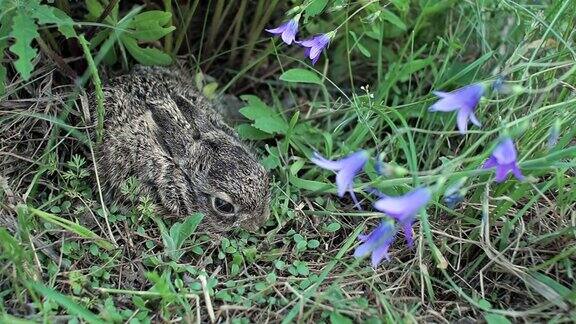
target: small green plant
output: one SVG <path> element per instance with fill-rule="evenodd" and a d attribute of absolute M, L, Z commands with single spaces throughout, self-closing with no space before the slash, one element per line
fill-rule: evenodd
<path fill-rule="evenodd" d="M 153 47 L 142 47 L 141 44 L 151 44 L 159 40 L 173 31 L 175 27 L 171 25 L 172 17 L 172 13 L 157 10 L 153 10 L 140 13 L 141 7 L 137 7 L 121 18 L 119 14 L 119 2 L 117 2 L 108 16 L 103 19 L 107 27 L 95 34 L 94 38 L 90 40 L 90 47 L 94 49 L 107 42 L 115 44 L 106 54 L 104 58 L 105 62 L 109 64 L 115 63 L 118 59 L 119 54 L 122 58 L 122 62 L 126 67 L 128 63 L 127 52 L 131 56 L 138 62 L 145 65 L 168 65 L 172 63 L 172 58 L 161 50 Z M 87 19 L 95 22 L 103 13 L 105 9 L 102 0 L 86 0 L 88 12 Z"/>
<path fill-rule="evenodd" d="M 26 1 L 12 0 L 2 0 L 0 3 L 0 55 L 2 55 L 8 44 L 8 40 L 13 40 L 13 44 L 9 47 L 10 51 L 19 57 L 13 62 L 14 68 L 24 80 L 28 80 L 34 68 L 38 53 L 37 49 L 32 46 L 34 40 L 42 42 L 39 32 L 39 27 L 45 27 L 56 26 L 62 35 L 68 38 L 77 37 L 74 27 L 74 21 L 62 11 L 56 7 L 40 3 L 40 0 L 30 0 Z M 0 65 L 0 96 L 4 93 L 5 82 L 7 71 L 5 65 Z"/>

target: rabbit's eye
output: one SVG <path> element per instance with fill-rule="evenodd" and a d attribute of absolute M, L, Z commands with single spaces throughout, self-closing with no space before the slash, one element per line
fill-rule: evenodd
<path fill-rule="evenodd" d="M 224 216 L 232 216 L 235 214 L 236 210 L 235 206 L 231 203 L 225 200 L 218 197 L 212 197 L 212 207 L 215 211 Z"/>

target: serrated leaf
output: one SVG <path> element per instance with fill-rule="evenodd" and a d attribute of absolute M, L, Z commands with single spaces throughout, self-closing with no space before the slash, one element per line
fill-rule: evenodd
<path fill-rule="evenodd" d="M 129 27 L 134 31 L 129 35 L 141 41 L 154 41 L 163 37 L 174 30 L 175 30 L 175 26 L 165 26 L 171 22 L 172 14 L 168 12 L 156 10 L 152 10 L 136 15 L 130 23 Z"/>
<path fill-rule="evenodd" d="M 407 27 L 405 23 L 399 17 L 389 10 L 388 10 L 384 8 L 381 12 L 380 15 L 381 18 L 402 30 L 405 31 L 407 30 Z"/>
<path fill-rule="evenodd" d="M 305 10 L 305 14 L 309 17 L 312 17 L 317 15 L 321 13 L 325 8 L 328 2 L 328 0 L 310 0 L 310 1 Z"/>
<path fill-rule="evenodd" d="M 138 45 L 137 40 L 129 36 L 122 34 L 120 38 L 123 44 L 126 48 L 132 57 L 133 57 L 140 63 L 144 65 L 169 65 L 173 62 L 171 56 L 165 53 L 158 49 L 154 48 L 143 48 Z"/>
<path fill-rule="evenodd" d="M 13 63 L 16 69 L 24 80 L 28 80 L 34 68 L 33 61 L 37 54 L 36 49 L 31 46 L 31 44 L 35 37 L 40 36 L 38 35 L 36 22 L 24 12 L 18 11 L 13 19 L 12 29 L 10 36 L 15 39 L 15 43 L 10 47 L 10 51 L 19 56 L 18 59 Z"/>
<path fill-rule="evenodd" d="M 67 38 L 76 37 L 77 35 L 73 27 L 74 25 L 74 21 L 62 11 L 58 8 L 46 5 L 40 5 L 39 7 L 32 11 L 32 16 L 37 19 L 39 24 L 55 24 L 60 32 Z"/>
<path fill-rule="evenodd" d="M 258 98 L 250 95 L 240 97 L 247 102 L 248 105 L 240 110 L 240 114 L 255 122 L 251 125 L 259 130 L 269 134 L 278 133 L 285 134 L 289 127 L 288 123 L 279 115 Z"/>
<path fill-rule="evenodd" d="M 260 140 L 267 139 L 275 137 L 271 134 L 266 133 L 248 124 L 241 124 L 236 127 L 236 131 L 240 137 L 240 138 L 248 140 Z"/>
<path fill-rule="evenodd" d="M 281 117 L 277 115 L 267 116 L 257 118 L 253 124 L 254 127 L 260 130 L 270 134 L 277 133 L 284 134 L 288 131 L 289 126 L 286 121 L 281 118 Z"/>
<path fill-rule="evenodd" d="M 319 76 L 314 72 L 307 70 L 299 68 L 296 68 L 286 71 L 278 78 L 283 81 L 297 83 L 308 83 L 321 85 L 322 82 Z"/>

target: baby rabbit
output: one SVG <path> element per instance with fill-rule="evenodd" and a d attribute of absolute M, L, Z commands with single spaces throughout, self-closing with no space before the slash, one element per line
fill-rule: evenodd
<path fill-rule="evenodd" d="M 160 215 L 182 217 L 201 211 L 205 216 L 200 228 L 210 232 L 217 233 L 240 227 L 253 231 L 265 222 L 269 215 L 269 179 L 267 173 L 246 145 L 241 142 L 233 129 L 226 125 L 212 104 L 195 89 L 184 72 L 176 68 L 136 66 L 131 73 L 112 80 L 104 89 L 105 118 L 104 122 L 105 130 L 103 139 L 97 148 L 97 163 L 99 175 L 107 196 L 114 200 L 121 200 L 120 186 L 131 176 L 139 180 L 139 194 L 148 194 L 155 200 Z"/>

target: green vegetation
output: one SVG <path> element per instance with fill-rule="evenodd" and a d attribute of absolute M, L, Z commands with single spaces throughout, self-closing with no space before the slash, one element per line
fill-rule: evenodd
<path fill-rule="evenodd" d="M 367 0 L 239 1 L 209 0 L 78 1 L 0 0 L 0 225 L 0 322 L 127 323 L 221 321 L 236 323 L 265 322 L 369 323 L 483 321 L 489 322 L 576 322 L 576 141 L 576 50 L 574 29 L 576 1 L 488 0 Z M 128 178 L 123 188 L 130 206 L 105 205 L 93 162 L 93 148 L 103 132 L 102 82 L 138 63 L 152 65 L 183 64 L 205 94 L 216 101 L 223 94 L 235 94 L 245 102 L 239 113 L 246 118 L 235 127 L 242 138 L 253 141 L 272 177 L 271 218 L 257 233 L 238 231 L 216 238 L 196 232 L 202 213 L 178 220 L 161 219 L 154 214 L 151 199 L 134 195 L 138 182 Z M 359 235 L 371 232 L 386 216 L 372 207 L 371 187 L 395 197 L 423 184 L 433 189 L 432 198 L 414 225 L 414 248 L 407 248 L 401 233 L 389 250 L 391 259 L 372 269 L 368 258 L 353 258 Z M 427 110 L 437 99 L 432 90 L 450 91 L 479 81 L 489 85 L 476 113 L 483 127 L 470 126 L 466 136 L 458 133 L 455 113 L 434 113 Z M 361 149 L 369 150 L 372 158 L 354 185 L 363 210 L 355 209 L 349 195 L 338 198 L 333 175 L 309 162 L 314 151 L 335 160 Z M 320 33 L 337 31 L 317 63 L 312 65 L 298 45 L 287 46 L 263 29 L 275 27 L 301 11 L 298 40 Z M 494 171 L 480 169 L 501 138 L 513 137 L 525 181 L 494 182 Z M 96 101 L 96 127 L 87 127 L 88 100 Z"/>

